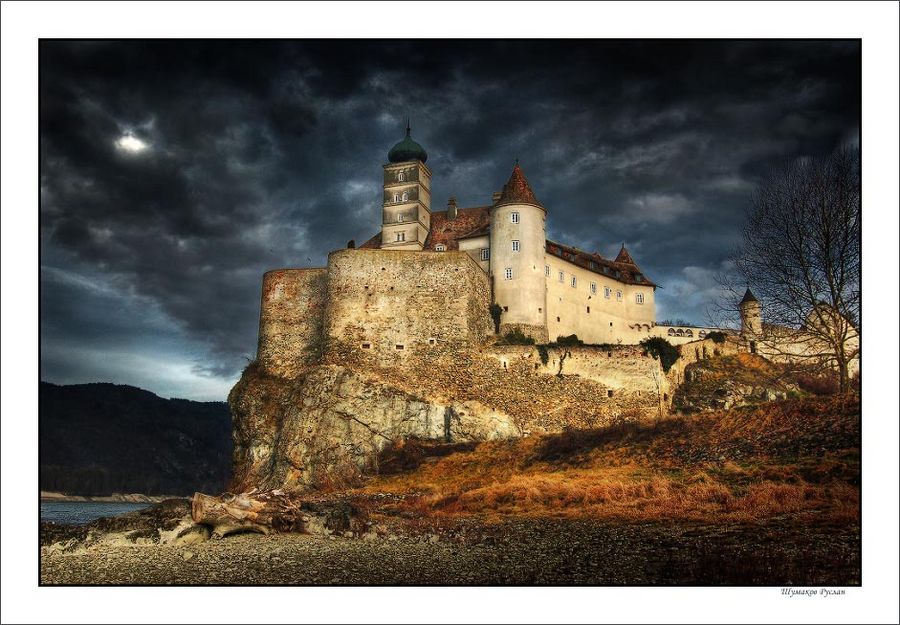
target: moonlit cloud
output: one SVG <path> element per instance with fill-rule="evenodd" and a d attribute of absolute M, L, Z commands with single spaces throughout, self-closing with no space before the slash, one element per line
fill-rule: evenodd
<path fill-rule="evenodd" d="M 483 205 L 503 186 L 517 157 L 548 214 L 548 237 L 612 256 L 625 241 L 645 273 L 657 283 L 657 317 L 686 317 L 702 324 L 708 299 L 716 297 L 713 275 L 736 242 L 748 196 L 773 164 L 859 140 L 860 52 L 858 42 L 624 41 L 383 41 L 129 41 L 87 42 L 42 40 L 40 46 L 42 377 L 53 382 L 111 381 L 134 384 L 162 394 L 199 399 L 222 399 L 256 349 L 261 274 L 274 267 L 323 266 L 329 251 L 369 237 L 379 229 L 382 168 L 389 147 L 401 138 L 409 115 L 414 136 L 429 152 L 433 209 L 441 210 L 451 194 L 464 206 Z"/>
<path fill-rule="evenodd" d="M 143 152 L 149 147 L 148 144 L 139 138 L 131 134 L 125 134 L 116 140 L 116 147 L 125 152 L 135 154 Z"/>

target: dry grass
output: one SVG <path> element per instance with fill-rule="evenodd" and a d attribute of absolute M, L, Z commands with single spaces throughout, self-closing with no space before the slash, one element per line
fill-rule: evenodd
<path fill-rule="evenodd" d="M 373 478 L 357 493 L 400 493 L 412 496 L 384 508 L 381 512 L 435 517 L 522 515 L 657 520 L 668 519 L 751 522 L 784 515 L 814 515 L 817 519 L 844 524 L 859 518 L 858 401 L 849 397 L 788 402 L 641 424 L 629 423 L 602 429 L 482 443 L 473 448 L 453 449 L 446 456 L 437 451 L 422 455 L 420 446 L 411 470 Z"/>

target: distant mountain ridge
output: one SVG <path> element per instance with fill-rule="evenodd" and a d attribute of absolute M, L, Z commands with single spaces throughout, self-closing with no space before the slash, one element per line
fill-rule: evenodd
<path fill-rule="evenodd" d="M 102 383 L 63 385 L 41 382 L 39 394 L 40 489 L 73 495 L 100 496 L 116 493 L 171 494 L 190 494 L 196 491 L 219 493 L 225 489 L 231 473 L 231 416 L 226 402 L 199 402 L 181 399 L 163 399 L 148 391 L 131 386 Z"/>

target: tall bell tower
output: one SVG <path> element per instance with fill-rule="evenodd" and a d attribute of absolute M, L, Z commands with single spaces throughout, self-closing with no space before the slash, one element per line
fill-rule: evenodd
<path fill-rule="evenodd" d="M 384 166 L 382 237 L 381 249 L 421 250 L 430 230 L 430 192 L 431 170 L 425 165 L 427 154 L 422 146 L 412 140 L 410 127 L 407 122 L 406 137 L 390 149 L 387 162 Z"/>

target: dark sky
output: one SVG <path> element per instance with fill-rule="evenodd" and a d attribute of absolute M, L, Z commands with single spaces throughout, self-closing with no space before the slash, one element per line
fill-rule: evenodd
<path fill-rule="evenodd" d="M 860 45 L 856 42 L 629 41 L 408 41 L 220 42 L 42 42 L 40 46 L 41 244 L 41 377 L 59 383 L 106 381 L 136 385 L 166 396 L 222 400 L 255 349 L 262 272 L 275 267 L 324 266 L 327 251 L 365 240 L 380 229 L 381 167 L 389 148 L 403 136 L 406 116 L 412 117 L 413 137 L 427 149 L 433 175 L 433 208 L 441 210 L 452 193 L 463 206 L 487 204 L 505 182 L 517 157 L 548 214 L 548 237 L 610 257 L 624 241 L 647 275 L 663 287 L 657 292 L 657 319 L 679 317 L 704 324 L 706 305 L 717 295 L 714 279 L 737 240 L 749 194 L 768 169 L 785 160 L 826 152 L 858 138 L 860 119 Z"/>

